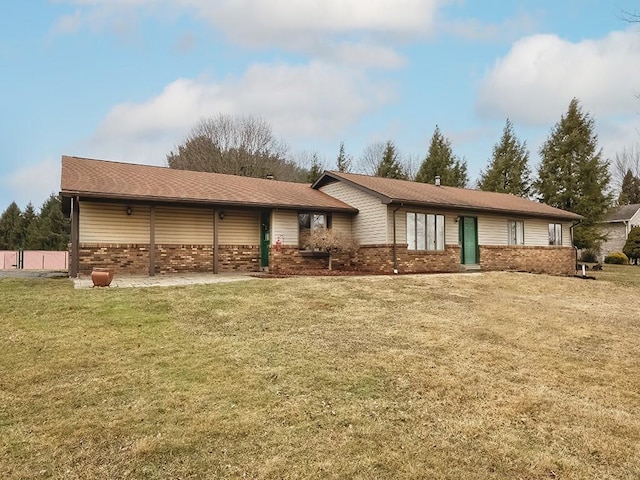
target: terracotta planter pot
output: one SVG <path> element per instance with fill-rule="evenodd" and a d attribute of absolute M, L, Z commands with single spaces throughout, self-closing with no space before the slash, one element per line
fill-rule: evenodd
<path fill-rule="evenodd" d="M 94 268 L 91 275 L 92 281 L 94 287 L 105 287 L 109 286 L 113 278 L 113 270 L 105 268 Z"/>

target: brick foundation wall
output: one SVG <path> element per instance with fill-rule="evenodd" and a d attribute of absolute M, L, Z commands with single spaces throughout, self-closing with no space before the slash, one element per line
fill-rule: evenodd
<path fill-rule="evenodd" d="M 444 251 L 421 251 L 419 252 L 407 250 L 407 245 L 398 245 L 398 268 L 400 273 L 447 273 L 458 272 L 461 270 L 460 259 L 460 247 L 457 245 L 446 245 Z"/>
<path fill-rule="evenodd" d="M 149 244 L 81 244 L 79 250 L 79 273 L 90 274 L 94 267 L 112 268 L 115 273 L 145 275 L 149 273 Z M 174 245 L 158 244 L 155 249 L 155 270 L 157 274 L 202 272 L 213 272 L 213 245 Z M 220 272 L 251 272 L 260 270 L 260 259 L 259 246 L 233 245 L 234 246 L 222 245 L 218 247 L 218 267 Z"/>
<path fill-rule="evenodd" d="M 406 244 L 398 244 L 396 248 L 398 273 L 423 273 L 460 272 L 460 248 L 456 245 L 447 245 L 444 251 L 409 251 Z M 375 273 L 393 273 L 394 266 L 393 257 L 393 245 L 362 245 L 354 259 L 357 270 Z"/>
<path fill-rule="evenodd" d="M 576 261 L 574 248 L 568 247 L 522 246 L 480 246 L 480 263 L 482 270 L 521 271 L 536 273 L 544 273 L 554 275 L 574 275 Z"/>
<path fill-rule="evenodd" d="M 260 271 L 260 250 L 259 245 L 236 245 L 232 246 L 226 245 L 220 245 L 218 248 L 218 268 L 220 273 L 227 272 L 255 272 Z"/>
<path fill-rule="evenodd" d="M 171 245 L 162 244 L 156 245 L 155 254 L 155 272 L 160 274 L 173 273 L 213 272 L 213 245 Z"/>
<path fill-rule="evenodd" d="M 329 261 L 329 257 L 325 255 L 312 255 L 300 251 L 298 246 L 287 245 L 283 245 L 279 252 L 272 246 L 270 253 L 269 268 L 270 272 L 278 273 L 293 272 L 312 269 L 328 269 Z M 331 263 L 333 268 L 339 268 L 344 267 L 344 264 L 340 264 L 338 260 Z"/>
<path fill-rule="evenodd" d="M 505 270 L 562 275 L 571 275 L 575 273 L 575 249 L 566 247 L 496 246 L 480 246 L 480 265 L 482 270 Z M 117 273 L 147 275 L 149 270 L 149 246 L 145 244 L 81 244 L 79 248 L 79 274 L 90 274 L 94 267 L 111 268 Z M 156 245 L 155 258 L 156 273 L 213 272 L 213 247 L 209 245 Z M 460 272 L 460 246 L 448 244 L 443 252 L 412 252 L 405 245 L 397 245 L 398 273 Z M 363 245 L 353 257 L 335 255 L 332 263 L 334 269 L 349 270 L 389 274 L 393 272 L 393 245 Z M 310 255 L 295 246 L 284 246 L 279 252 L 272 248 L 270 252 L 270 270 L 276 273 L 328 268 L 329 256 Z M 218 267 L 220 272 L 251 272 L 260 271 L 260 250 L 258 245 L 246 245 L 228 246 L 218 247 Z"/>
<path fill-rule="evenodd" d="M 94 267 L 107 268 L 112 268 L 116 273 L 139 274 L 148 274 L 149 270 L 149 244 L 128 244 L 124 245 L 116 244 L 80 244 L 78 257 L 79 263 L 78 268 L 80 274 L 90 274 Z"/>

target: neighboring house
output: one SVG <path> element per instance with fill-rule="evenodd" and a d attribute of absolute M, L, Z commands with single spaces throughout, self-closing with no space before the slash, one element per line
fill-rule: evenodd
<path fill-rule="evenodd" d="M 640 204 L 632 204 L 619 207 L 610 211 L 600 225 L 602 233 L 606 235 L 607 239 L 601 246 L 601 255 L 602 259 L 612 252 L 621 252 L 626 242 L 629 233 L 632 228 L 636 226 L 640 226 Z"/>
<path fill-rule="evenodd" d="M 70 276 L 90 273 L 93 267 L 110 267 L 121 273 L 144 273 L 257 271 L 268 268 L 273 271 L 291 271 L 328 265 L 326 255 L 305 249 L 300 240 L 315 228 L 333 228 L 351 235 L 360 243 L 359 251 L 350 259 L 339 259 L 350 268 L 379 273 L 458 272 L 464 270 L 513 270 L 573 275 L 575 268 L 575 251 L 572 246 L 572 225 L 582 218 L 578 215 L 512 195 L 327 171 L 312 185 L 219 174 L 197 172 L 63 156 L 61 190 L 64 212 L 72 218 L 72 240 L 70 248 Z"/>

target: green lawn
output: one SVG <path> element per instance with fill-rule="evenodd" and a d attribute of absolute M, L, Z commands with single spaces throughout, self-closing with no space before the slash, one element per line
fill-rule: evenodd
<path fill-rule="evenodd" d="M 145 478 L 257 478 L 640 479 L 640 309 L 638 302 L 640 267 L 605 268 L 596 281 L 523 274 L 496 273 L 473 275 L 277 279 L 175 288 L 74 290 L 68 280 L 0 280 L 0 478 Z"/>

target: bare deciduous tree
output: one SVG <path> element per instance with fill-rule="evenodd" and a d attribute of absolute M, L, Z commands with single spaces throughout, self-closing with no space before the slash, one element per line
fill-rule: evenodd
<path fill-rule="evenodd" d="M 359 160 L 358 169 L 368 175 L 375 175 L 379 165 L 384 156 L 386 146 L 386 142 L 375 142 L 368 145 L 364 150 Z"/>
<path fill-rule="evenodd" d="M 272 174 L 278 180 L 303 181 L 305 174 L 294 161 L 288 159 L 289 149 L 285 143 L 275 137 L 269 124 L 262 119 L 250 116 L 237 117 L 220 114 L 215 117 L 201 119 L 193 128 L 182 143 L 167 155 L 167 162 L 170 168 L 202 171 L 256 177 L 265 177 Z"/>
<path fill-rule="evenodd" d="M 629 148 L 626 148 L 616 154 L 611 166 L 612 183 L 614 188 L 618 193 L 621 190 L 624 178 L 629 170 L 635 178 L 640 178 L 640 145 L 636 145 Z"/>
<path fill-rule="evenodd" d="M 332 269 L 333 256 L 342 254 L 351 256 L 356 253 L 359 247 L 359 243 L 354 238 L 347 234 L 334 229 L 321 228 L 312 231 L 304 241 L 304 246 L 311 249 L 323 251 L 329 253 L 329 270 Z"/>

